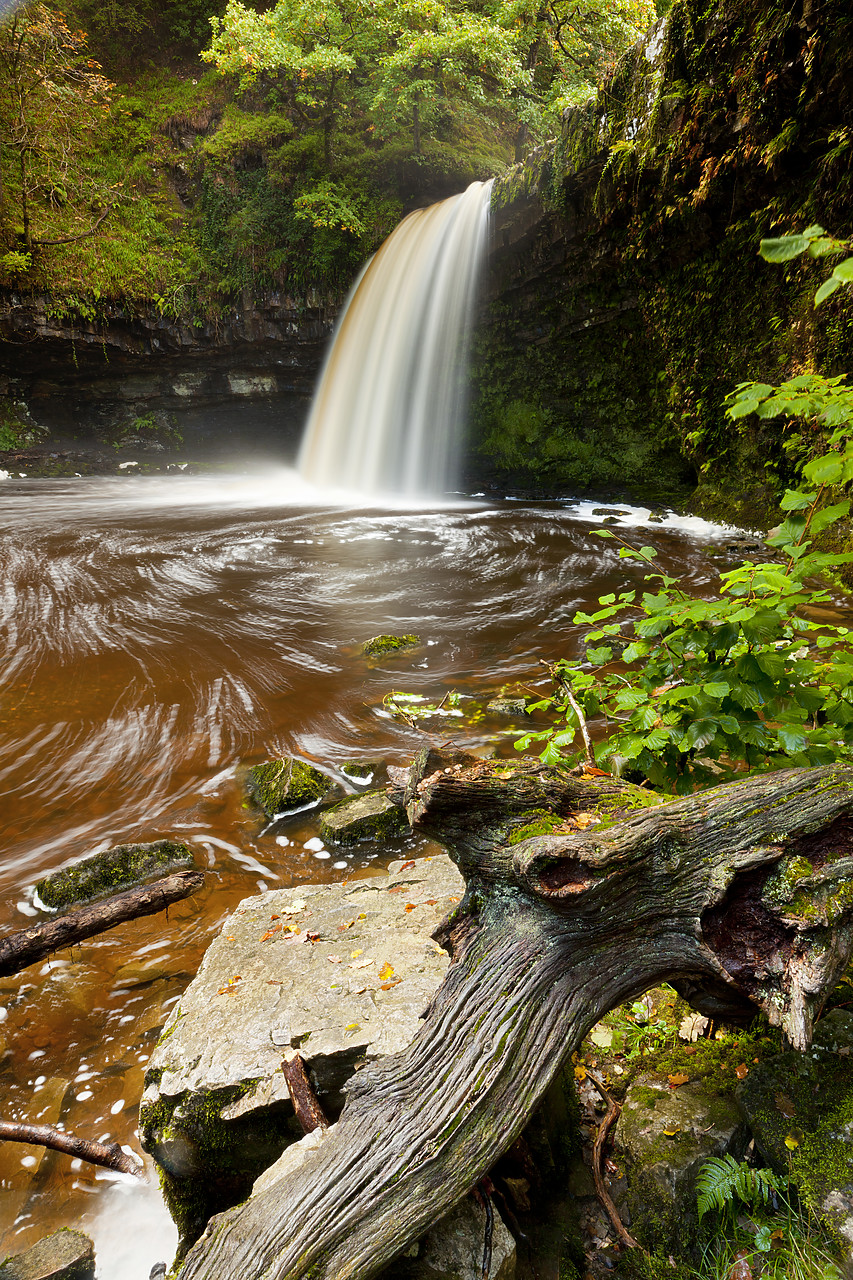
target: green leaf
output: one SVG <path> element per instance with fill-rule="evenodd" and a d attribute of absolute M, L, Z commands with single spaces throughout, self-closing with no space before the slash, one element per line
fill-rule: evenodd
<path fill-rule="evenodd" d="M 710 682 L 702 685 L 702 690 L 710 697 L 719 700 L 729 695 L 730 691 L 730 687 L 728 683 L 722 682 Z"/>
<path fill-rule="evenodd" d="M 759 248 L 759 253 L 766 261 L 774 263 L 782 263 L 792 260 L 808 250 L 811 237 L 808 238 L 804 235 L 792 235 L 783 237 L 762 239 Z"/>
<path fill-rule="evenodd" d="M 602 538 L 611 539 L 615 539 L 615 535 L 608 530 L 596 530 L 595 532 L 598 537 Z"/>
<path fill-rule="evenodd" d="M 849 514 L 851 504 L 849 499 L 825 508 L 815 513 L 811 521 L 809 531 L 814 538 L 826 528 Z"/>
<path fill-rule="evenodd" d="M 849 257 L 838 264 L 834 267 L 833 277 L 845 283 L 853 283 L 853 257 Z"/>
<path fill-rule="evenodd" d="M 603 665 L 613 660 L 613 650 L 605 646 L 601 647 L 589 647 L 586 652 L 586 656 L 589 661 L 597 665 Z"/>
<path fill-rule="evenodd" d="M 835 453 L 828 453 L 806 464 L 803 468 L 803 473 L 809 481 L 819 484 L 836 483 L 842 478 L 842 459 L 840 455 Z"/>
<path fill-rule="evenodd" d="M 802 510 L 808 508 L 817 496 L 816 493 L 806 493 L 800 490 L 793 490 L 787 489 L 779 504 L 781 509 L 785 511 L 794 510 Z"/>
<path fill-rule="evenodd" d="M 682 741 L 682 749 L 701 749 L 707 746 L 716 736 L 718 725 L 715 720 L 706 719 L 696 721 L 690 725 Z"/>
<path fill-rule="evenodd" d="M 777 737 L 783 748 L 790 755 L 801 752 L 806 748 L 807 742 L 805 735 L 798 731 L 787 727 L 780 727 L 777 731 Z"/>
<path fill-rule="evenodd" d="M 837 290 L 841 285 L 842 281 L 834 276 L 831 276 L 820 286 L 815 295 L 814 303 L 815 307 L 819 306 L 823 301 Z"/>

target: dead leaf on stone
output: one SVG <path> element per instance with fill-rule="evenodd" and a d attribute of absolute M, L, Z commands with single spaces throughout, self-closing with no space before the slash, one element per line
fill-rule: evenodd
<path fill-rule="evenodd" d="M 356 1031 L 360 1029 L 360 1024 L 356 1023 L 350 1023 L 344 1027 L 345 1032 L 351 1032 Z"/>
<path fill-rule="evenodd" d="M 410 860 L 401 865 L 400 871 L 406 871 L 415 868 L 416 864 L 415 860 Z"/>
<path fill-rule="evenodd" d="M 366 913 L 360 913 L 358 916 L 358 920 L 365 920 L 367 917 Z"/>
<path fill-rule="evenodd" d="M 394 968 L 390 963 L 386 962 L 381 968 L 379 972 L 379 976 L 382 981 L 387 981 L 396 976 Z"/>
<path fill-rule="evenodd" d="M 350 958 L 354 960 L 363 955 L 363 949 L 357 949 L 350 952 Z"/>
<path fill-rule="evenodd" d="M 774 1099 L 776 1108 L 785 1118 L 793 1118 L 796 1113 L 795 1104 L 788 1094 L 780 1092 L 776 1094 Z"/>
<path fill-rule="evenodd" d="M 338 926 L 338 930 L 342 932 L 347 930 L 355 924 L 355 918 L 345 921 L 340 922 Z"/>
<path fill-rule="evenodd" d="M 689 1082 L 690 1076 L 684 1073 L 676 1073 L 668 1075 L 668 1082 L 671 1088 L 676 1088 Z"/>
<path fill-rule="evenodd" d="M 585 812 L 574 815 L 574 822 L 577 827 L 581 829 L 585 829 L 592 825 L 600 825 L 601 819 L 592 813 Z"/>
<path fill-rule="evenodd" d="M 306 931 L 305 938 L 307 942 L 313 943 L 319 940 L 321 936 L 319 932 Z"/>
<path fill-rule="evenodd" d="M 371 966 L 374 962 L 372 958 L 368 958 L 356 961 L 349 966 L 352 969 L 360 970 Z"/>
<path fill-rule="evenodd" d="M 271 921 L 277 920 L 281 917 L 277 914 L 274 914 L 269 917 Z"/>
<path fill-rule="evenodd" d="M 282 928 L 280 924 L 269 929 L 261 936 L 260 941 L 263 942 L 269 939 L 275 935 L 281 932 Z"/>
<path fill-rule="evenodd" d="M 336 964 L 343 963 L 340 957 L 336 955 L 328 955 L 327 958 L 328 962 Z"/>
<path fill-rule="evenodd" d="M 381 991 L 388 991 L 401 983 L 402 979 L 398 977 L 396 977 L 391 980 L 381 985 Z"/>
<path fill-rule="evenodd" d="M 407 913 L 411 912 L 416 909 L 417 904 L 409 903 L 404 907 Z"/>
<path fill-rule="evenodd" d="M 735 1067 L 735 1073 L 738 1080 L 743 1080 L 749 1074 L 749 1068 L 744 1062 Z"/>
<path fill-rule="evenodd" d="M 575 1078 L 580 1082 L 586 1079 L 587 1073 L 585 1067 L 581 1064 L 575 1066 L 574 1071 Z"/>
<path fill-rule="evenodd" d="M 392 886 L 387 890 L 390 894 L 394 894 L 401 893 L 405 892 L 406 886 Z"/>
<path fill-rule="evenodd" d="M 229 942 L 233 942 L 236 940 L 235 939 L 234 935 L 227 935 L 225 940 Z"/>
<path fill-rule="evenodd" d="M 425 905 L 437 905 L 438 900 L 433 898 L 433 899 L 427 899 Z"/>
<path fill-rule="evenodd" d="M 681 1126 L 677 1124 L 667 1125 L 662 1131 L 664 1137 L 675 1138 L 681 1131 Z"/>
<path fill-rule="evenodd" d="M 299 899 L 282 908 L 282 914 L 288 915 L 297 914 L 306 908 L 307 904 L 305 900 Z"/>
<path fill-rule="evenodd" d="M 238 984 L 242 981 L 241 975 L 235 975 L 226 982 L 226 984 L 219 988 L 218 993 L 220 995 L 224 994 L 233 995 L 238 988 Z"/>

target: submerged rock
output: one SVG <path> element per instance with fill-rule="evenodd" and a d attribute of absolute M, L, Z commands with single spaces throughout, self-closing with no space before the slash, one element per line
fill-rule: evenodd
<path fill-rule="evenodd" d="M 629 1087 L 616 1133 L 616 1142 L 629 1162 L 627 1199 L 635 1233 L 641 1244 L 657 1248 L 682 1249 L 695 1237 L 697 1225 L 696 1178 L 704 1159 L 731 1153 L 737 1160 L 744 1156 L 750 1137 L 734 1098 L 709 1093 L 700 1082 L 690 1082 L 673 1089 L 655 1077 L 640 1077 Z"/>
<path fill-rule="evenodd" d="M 247 776 L 247 788 L 250 796 L 269 818 L 315 803 L 324 797 L 334 786 L 333 781 L 309 763 L 290 757 L 258 764 L 249 769 Z"/>
<path fill-rule="evenodd" d="M 0 1280 L 95 1280 L 95 1255 L 92 1239 L 80 1232 L 64 1228 L 53 1233 L 25 1252 L 8 1257 L 0 1267 Z"/>
<path fill-rule="evenodd" d="M 367 1062 L 407 1047 L 420 1025 L 420 1016 L 444 977 L 450 958 L 430 937 L 440 920 L 460 901 L 465 883 L 447 856 L 392 863 L 388 873 L 338 885 L 308 885 L 265 893 L 242 902 L 207 951 L 199 971 L 170 1018 L 146 1071 L 140 1118 L 141 1142 L 163 1169 L 166 1198 L 185 1240 L 195 1239 L 210 1215 L 244 1198 L 255 1179 L 301 1136 L 280 1067 L 284 1048 L 299 1048 L 322 1105 L 332 1120 L 341 1113 L 346 1081 Z"/>
<path fill-rule="evenodd" d="M 118 893 L 148 880 L 168 875 L 172 871 L 194 866 L 193 853 L 185 843 L 163 840 L 151 843 L 121 845 L 83 859 L 38 881 L 34 889 L 39 900 L 49 910 L 60 910 Z"/>
<path fill-rule="evenodd" d="M 388 654 L 408 650 L 416 647 L 421 643 L 419 635 L 407 634 L 402 636 L 388 635 L 378 635 L 364 642 L 361 648 L 362 655 L 371 658 L 377 658 Z"/>
<path fill-rule="evenodd" d="M 374 775 L 382 766 L 380 761 L 364 760 L 348 760 L 341 765 L 341 772 L 349 779 L 367 784 L 371 781 Z"/>
<path fill-rule="evenodd" d="M 380 840 L 404 836 L 410 829 L 404 810 L 390 800 L 384 790 L 375 789 L 349 798 L 324 812 L 320 820 L 320 836 L 324 841 L 344 845 L 368 839 Z"/>
<path fill-rule="evenodd" d="M 486 710 L 493 714 L 512 716 L 528 716 L 528 700 L 523 697 L 509 697 L 501 696 L 493 699 L 487 704 Z"/>

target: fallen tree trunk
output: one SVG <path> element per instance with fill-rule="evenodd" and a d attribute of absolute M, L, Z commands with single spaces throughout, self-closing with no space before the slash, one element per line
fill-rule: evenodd
<path fill-rule="evenodd" d="M 158 912 L 198 891 L 204 883 L 205 873 L 197 870 L 186 870 L 169 876 L 43 923 L 36 924 L 0 939 L 0 977 L 13 974 L 43 959 L 52 953 L 104 932 L 123 922 Z"/>
<path fill-rule="evenodd" d="M 287 1150 L 247 1202 L 213 1219 L 185 1260 L 181 1280 L 368 1280 L 470 1190 L 521 1133 L 561 1064 L 604 1013 L 662 981 L 670 981 L 701 1011 L 731 1020 L 748 1021 L 760 1007 L 802 1049 L 810 1042 L 812 1018 L 850 956 L 853 938 L 853 769 L 794 770 L 754 777 L 671 803 L 629 784 L 546 768 L 537 761 L 483 762 L 424 751 L 413 766 L 405 793 L 397 792 L 415 828 L 443 841 L 467 878 L 467 895 L 439 934 L 454 960 L 409 1049 L 365 1070 L 353 1080 L 339 1123 Z"/>

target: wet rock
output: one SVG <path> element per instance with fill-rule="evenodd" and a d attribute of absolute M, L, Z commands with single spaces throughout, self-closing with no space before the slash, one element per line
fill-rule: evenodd
<path fill-rule="evenodd" d="M 344 762 L 341 766 L 342 773 L 349 779 L 367 784 L 372 780 L 375 774 L 382 766 L 381 761 L 363 760 L 352 760 Z"/>
<path fill-rule="evenodd" d="M 775 1056 L 754 1067 L 738 1088 L 736 1097 L 753 1133 L 761 1160 L 786 1178 L 790 1176 L 802 1199 L 825 1217 L 845 1247 L 845 1265 L 853 1272 L 853 1014 L 836 1008 L 816 1025 L 811 1051 L 804 1053 L 790 1051 Z"/>
<path fill-rule="evenodd" d="M 432 1228 L 409 1250 L 381 1274 L 381 1280 L 482 1280 L 486 1226 L 486 1209 L 467 1196 L 455 1209 Z M 488 1280 L 514 1280 L 516 1273 L 516 1245 L 497 1210 L 493 1205 L 492 1251 Z"/>
<path fill-rule="evenodd" d="M 83 859 L 38 881 L 35 888 L 39 901 L 49 910 L 64 910 L 92 900 L 118 893 L 146 881 L 164 876 L 176 870 L 194 866 L 193 854 L 185 843 L 163 840 L 151 843 L 121 845 Z"/>
<path fill-rule="evenodd" d="M 148 1066 L 140 1114 L 141 1142 L 165 1172 L 166 1196 L 184 1238 L 194 1238 L 210 1214 L 243 1199 L 253 1181 L 300 1135 L 280 1066 L 284 1048 L 298 1047 L 323 1106 L 331 1120 L 341 1113 L 345 1083 L 364 1063 L 405 1048 L 419 1027 L 421 1014 L 444 977 L 450 958 L 430 937 L 439 922 L 463 895 L 464 881 L 448 857 L 392 863 L 388 873 L 341 885 L 308 885 L 265 893 L 242 902 L 209 948 L 198 973 L 173 1012 Z"/>
<path fill-rule="evenodd" d="M 296 809 L 302 808 L 319 801 L 333 788 L 333 782 L 319 770 L 306 762 L 288 757 L 253 766 L 248 772 L 246 782 L 249 795 L 268 817 L 274 817 Z"/>
<path fill-rule="evenodd" d="M 93 1241 L 83 1233 L 65 1228 L 53 1233 L 25 1252 L 7 1258 L 0 1268 L 0 1280 L 95 1280 L 95 1256 Z"/>
<path fill-rule="evenodd" d="M 320 820 L 320 835 L 323 840 L 334 844 L 345 845 L 364 840 L 381 840 L 398 838 L 410 831 L 404 810 L 390 800 L 384 790 L 377 789 L 349 798 L 323 813 Z"/>
<path fill-rule="evenodd" d="M 369 658 L 376 658 L 397 652 L 405 651 L 417 647 L 420 643 L 420 637 L 412 633 L 400 636 L 390 635 L 378 635 L 364 642 L 361 648 L 362 654 Z"/>
<path fill-rule="evenodd" d="M 743 1157 L 750 1137 L 734 1098 L 711 1094 L 697 1081 L 673 1089 L 653 1077 L 639 1077 L 629 1088 L 616 1132 L 616 1142 L 629 1163 L 629 1188 L 627 1201 L 639 1243 L 674 1249 L 688 1241 L 696 1230 L 696 1177 L 705 1158 L 731 1153 L 737 1160 Z"/>
<path fill-rule="evenodd" d="M 499 697 L 490 701 L 487 705 L 487 711 L 493 714 L 511 716 L 524 716 L 528 715 L 527 704 L 527 699 L 523 697 Z"/>

